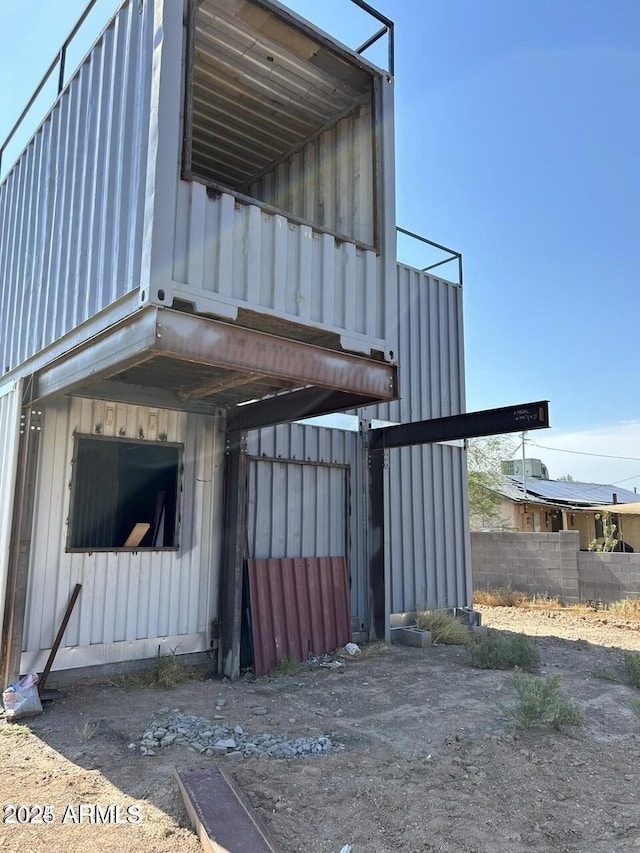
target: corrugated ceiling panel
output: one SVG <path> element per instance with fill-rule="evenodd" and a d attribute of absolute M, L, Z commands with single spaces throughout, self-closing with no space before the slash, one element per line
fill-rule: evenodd
<path fill-rule="evenodd" d="M 348 603 L 349 597 L 345 561 L 343 557 L 313 559 L 248 560 L 253 644 L 256 676 L 265 675 L 282 659 L 304 661 L 311 655 L 328 654 L 351 640 L 351 628 Z"/>
<path fill-rule="evenodd" d="M 70 82 L 0 188 L 0 284 L 3 309 L 0 332 L 0 372 L 14 367 L 140 284 L 141 255 L 146 168 L 152 41 L 151 25 L 152 9 L 131 0 L 119 11 Z"/>
<path fill-rule="evenodd" d="M 278 15 L 251 3 L 221 3 L 216 0 L 203 0 L 198 7 L 196 18 L 193 117 L 192 170 L 201 177 L 219 181 L 235 189 L 246 189 L 252 180 L 282 156 L 305 142 L 307 138 L 355 107 L 369 91 L 372 84 L 370 75 Z"/>

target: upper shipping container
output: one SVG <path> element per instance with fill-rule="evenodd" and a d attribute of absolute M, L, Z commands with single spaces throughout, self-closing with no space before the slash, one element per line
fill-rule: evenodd
<path fill-rule="evenodd" d="M 261 0 L 155 0 L 143 3 L 126 0 L 92 47 L 0 187 L 1 372 L 24 375 L 149 304 L 200 313 L 291 337 L 393 361 L 395 356 L 395 236 L 392 78 L 277 4 Z"/>

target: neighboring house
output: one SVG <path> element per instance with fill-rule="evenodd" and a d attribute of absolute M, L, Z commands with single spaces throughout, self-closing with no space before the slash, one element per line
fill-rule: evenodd
<path fill-rule="evenodd" d="M 504 529 L 525 532 L 548 533 L 566 530 L 580 532 L 580 550 L 588 550 L 590 543 L 595 540 L 603 541 L 602 514 L 609 511 L 617 528 L 616 536 L 625 543 L 625 549 L 640 553 L 640 504 L 636 493 L 616 486 L 570 481 L 559 481 L 534 477 L 506 476 L 497 491 L 502 495 L 498 511 L 502 521 L 497 527 Z M 620 505 L 614 511 L 614 502 Z"/>
<path fill-rule="evenodd" d="M 369 485 L 367 435 L 372 419 L 403 422 L 461 414 L 465 410 L 461 286 L 397 263 L 394 171 L 393 68 L 381 69 L 270 0 L 147 0 L 125 0 L 71 78 L 62 81 L 56 101 L 0 185 L 0 357 L 0 608 L 4 678 L 43 668 L 75 584 L 82 588 L 53 667 L 65 671 L 150 659 L 160 652 L 217 653 L 219 670 L 234 678 L 253 652 L 247 635 L 247 559 L 338 558 L 336 572 L 347 570 L 343 598 L 332 600 L 330 572 L 315 589 L 300 567 L 287 577 L 274 567 L 260 608 L 326 629 L 338 613 L 356 637 L 388 637 L 390 613 L 436 603 L 452 607 L 472 604 L 464 448 L 437 444 L 391 450 L 385 455 L 384 494 L 374 501 Z M 344 410 L 357 413 L 359 430 L 346 432 L 302 425 L 297 420 Z M 392 24 L 371 10 L 389 36 Z M 271 627 L 275 647 L 286 640 Z"/>

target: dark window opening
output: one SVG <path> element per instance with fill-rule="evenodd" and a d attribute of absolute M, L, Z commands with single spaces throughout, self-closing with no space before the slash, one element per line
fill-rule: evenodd
<path fill-rule="evenodd" d="M 76 436 L 67 550 L 111 550 L 129 548 L 178 548 L 178 504 L 182 446 L 155 442 L 136 442 L 124 439 Z"/>

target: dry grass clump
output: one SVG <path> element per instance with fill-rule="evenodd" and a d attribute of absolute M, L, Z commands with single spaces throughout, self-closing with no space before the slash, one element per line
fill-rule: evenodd
<path fill-rule="evenodd" d="M 434 644 L 463 645 L 469 642 L 471 637 L 469 629 L 456 617 L 444 610 L 425 609 L 416 613 L 416 624 L 417 628 L 431 632 L 431 639 Z"/>
<path fill-rule="evenodd" d="M 479 605 L 483 605 L 495 607 L 515 607 L 524 605 L 527 601 L 527 597 L 524 593 L 514 590 L 509 586 L 504 586 L 497 589 L 486 589 L 476 590 L 473 594 L 473 603 Z"/>
<path fill-rule="evenodd" d="M 153 664 L 147 668 L 126 673 L 120 676 L 112 682 L 121 687 L 139 687 L 172 688 L 187 682 L 203 679 L 203 674 L 198 668 L 186 666 L 180 659 L 174 650 L 165 655 L 158 654 Z"/>
<path fill-rule="evenodd" d="M 607 610 L 621 617 L 640 620 L 640 598 L 626 598 L 612 603 L 607 606 Z"/>
<path fill-rule="evenodd" d="M 540 655 L 538 649 L 525 634 L 508 635 L 495 629 L 488 629 L 486 634 L 475 638 L 467 647 L 467 663 L 474 668 L 487 669 L 518 669 L 526 671 L 532 671 L 538 668 L 540 661 Z"/>

